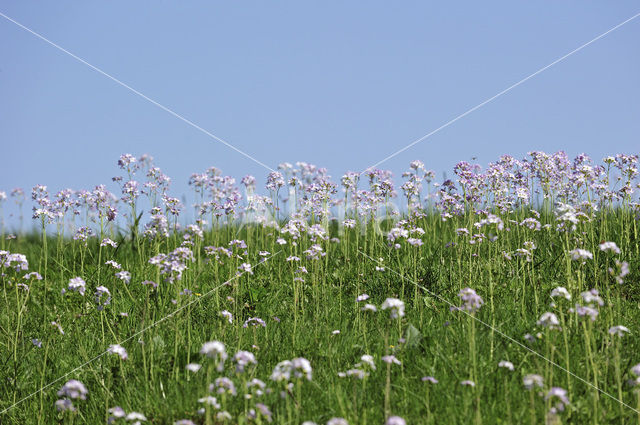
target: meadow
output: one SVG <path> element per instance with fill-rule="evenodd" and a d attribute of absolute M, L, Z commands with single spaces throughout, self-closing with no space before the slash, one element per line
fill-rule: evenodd
<path fill-rule="evenodd" d="M 564 153 L 533 152 L 521 160 L 505 155 L 485 167 L 460 161 L 451 179 L 439 183 L 421 161 L 413 161 L 397 183 L 387 170 L 347 173 L 334 183 L 326 170 L 307 163 L 281 164 L 260 189 L 252 175 L 237 182 L 214 167 L 190 177 L 195 205 L 186 205 L 170 195 L 170 179 L 145 156 L 122 155 L 111 193 L 106 186 L 50 194 L 44 185 L 31 189 L 34 232 L 3 226 L 0 248 L 0 423 L 7 424 L 365 424 L 603 424 L 640 423 L 640 273 L 638 156 L 618 154 L 596 162 L 584 154 L 570 160 Z M 24 189 L 0 193 L 0 204 L 29 208 Z"/>

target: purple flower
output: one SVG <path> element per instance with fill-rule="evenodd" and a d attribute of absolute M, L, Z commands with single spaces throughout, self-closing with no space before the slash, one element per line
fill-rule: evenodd
<path fill-rule="evenodd" d="M 70 279 L 68 285 L 68 290 L 73 291 L 79 292 L 80 294 L 84 296 L 86 288 L 86 284 L 84 280 L 83 279 L 79 277 L 75 277 L 75 278 Z"/>
<path fill-rule="evenodd" d="M 463 305 L 459 307 L 451 307 L 451 311 L 459 310 L 463 310 L 473 314 L 479 310 L 484 303 L 483 299 L 472 289 L 467 287 L 461 290 L 458 295 L 461 299 L 463 301 Z"/>
<path fill-rule="evenodd" d="M 77 380 L 72 379 L 66 382 L 63 386 L 56 395 L 73 399 L 85 399 L 88 392 L 86 388 L 83 383 Z"/>

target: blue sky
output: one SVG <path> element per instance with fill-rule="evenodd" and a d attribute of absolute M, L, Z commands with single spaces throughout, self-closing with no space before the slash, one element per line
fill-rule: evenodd
<path fill-rule="evenodd" d="M 274 168 L 281 162 L 307 161 L 328 168 L 335 181 L 347 170 L 360 171 L 640 11 L 637 1 L 435 2 L 252 2 L 172 1 L 47 2 L 2 0 L 0 11 Z M 3 160 L 0 169 L 0 190 L 46 184 L 53 191 L 67 187 L 81 189 L 108 182 L 118 171 L 115 164 L 120 153 L 150 153 L 173 180 L 173 195 L 188 193 L 188 176 L 213 165 L 238 178 L 251 173 L 263 183 L 268 171 L 0 17 L 0 133 Z M 640 115 L 640 22 L 640 17 L 381 166 L 395 172 L 398 181 L 412 159 L 421 159 L 440 176 L 460 160 L 475 158 L 483 165 L 504 153 L 520 157 L 530 150 L 585 152 L 598 159 L 607 154 L 639 151 Z"/>

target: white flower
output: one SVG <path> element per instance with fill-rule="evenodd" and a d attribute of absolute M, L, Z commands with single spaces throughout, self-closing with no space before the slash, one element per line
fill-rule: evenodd
<path fill-rule="evenodd" d="M 233 317 L 232 313 L 226 310 L 222 310 L 224 311 L 220 312 L 220 316 L 227 319 L 230 324 L 234 323 L 233 322 Z"/>
<path fill-rule="evenodd" d="M 291 360 L 292 370 L 293 368 L 293 373 L 295 378 L 300 378 L 305 377 L 309 382 L 312 378 L 312 369 L 310 363 L 307 359 L 301 357 L 299 358 L 295 358 Z"/>
<path fill-rule="evenodd" d="M 356 298 L 356 300 L 357 302 L 364 301 L 368 299 L 369 299 L 369 295 L 365 293 L 364 293 L 360 295 Z"/>
<path fill-rule="evenodd" d="M 400 300 L 396 298 L 387 298 L 381 306 L 382 310 L 391 309 L 391 318 L 394 319 L 402 317 L 405 315 L 404 311 L 405 307 L 404 303 Z"/>
<path fill-rule="evenodd" d="M 239 373 L 244 372 L 245 368 L 250 364 L 257 364 L 254 354 L 248 351 L 241 351 L 243 350 L 237 352 L 234 356 L 234 360 L 236 363 L 236 371 Z"/>
<path fill-rule="evenodd" d="M 136 412 L 130 412 L 125 418 L 125 420 L 130 421 L 146 421 L 147 419 L 142 413 Z"/>
<path fill-rule="evenodd" d="M 218 359 L 217 370 L 221 372 L 224 367 L 224 363 L 228 356 L 225 347 L 223 343 L 218 341 L 210 341 L 204 343 L 200 351 L 200 353 L 205 355 L 210 358 L 214 358 Z"/>
<path fill-rule="evenodd" d="M 550 297 L 551 296 L 552 298 L 557 297 L 563 297 L 568 300 L 571 300 L 571 295 L 567 290 L 566 288 L 562 287 L 557 287 L 552 290 Z"/>
<path fill-rule="evenodd" d="M 398 365 L 401 365 L 401 363 L 395 356 L 391 355 L 387 355 L 382 357 L 382 360 L 387 363 L 390 364 L 394 363 Z"/>
<path fill-rule="evenodd" d="M 511 371 L 515 370 L 514 369 L 514 365 L 511 362 L 502 360 L 504 361 L 500 361 L 498 365 L 499 367 L 503 367 Z"/>
<path fill-rule="evenodd" d="M 583 249 L 578 248 L 569 252 L 569 254 L 571 254 L 573 260 L 575 261 L 580 260 L 593 259 L 593 255 L 592 253 L 588 251 Z"/>
<path fill-rule="evenodd" d="M 373 356 L 372 356 L 368 354 L 365 354 L 361 356 L 361 360 L 363 363 L 368 365 L 372 370 L 376 370 L 376 366 L 375 365 Z"/>
<path fill-rule="evenodd" d="M 402 418 L 398 416 L 391 416 L 386 420 L 385 425 L 406 425 L 406 421 Z"/>
<path fill-rule="evenodd" d="M 377 309 L 375 305 L 371 304 L 365 304 L 365 306 L 360 310 L 364 311 L 368 311 L 377 312 Z"/>
<path fill-rule="evenodd" d="M 127 360 L 128 356 L 128 355 L 124 347 L 123 347 L 118 344 L 114 344 L 109 346 L 108 352 L 115 354 L 117 354 L 123 360 Z"/>
<path fill-rule="evenodd" d="M 531 374 L 524 376 L 523 381 L 525 388 L 530 390 L 531 389 L 535 386 L 542 387 L 543 385 L 543 378 L 539 375 L 534 374 Z"/>
<path fill-rule="evenodd" d="M 626 327 L 621 325 L 617 325 L 610 328 L 608 332 L 612 335 L 616 335 L 621 337 L 624 336 L 624 332 L 628 333 L 631 331 Z"/>
<path fill-rule="evenodd" d="M 86 284 L 84 280 L 83 279 L 79 277 L 75 277 L 75 278 L 70 279 L 68 285 L 68 290 L 72 291 L 76 291 L 80 293 L 80 294 L 84 296 L 86 288 Z"/>
<path fill-rule="evenodd" d="M 608 251 L 613 252 L 616 254 L 620 254 L 621 252 L 615 242 L 602 242 L 599 246 L 600 250 L 603 251 Z"/>
<path fill-rule="evenodd" d="M 197 400 L 201 403 L 203 403 L 212 406 L 216 409 L 218 409 L 222 406 L 218 403 L 216 397 L 208 396 L 204 397 Z"/>
<path fill-rule="evenodd" d="M 536 324 L 540 326 L 547 327 L 550 329 L 554 329 L 559 328 L 560 323 L 557 317 L 554 313 L 549 312 L 545 312 L 536 323 Z"/>
<path fill-rule="evenodd" d="M 199 371 L 200 370 L 202 366 L 200 364 L 196 363 L 190 363 L 186 365 L 186 369 L 191 372 L 195 373 Z"/>

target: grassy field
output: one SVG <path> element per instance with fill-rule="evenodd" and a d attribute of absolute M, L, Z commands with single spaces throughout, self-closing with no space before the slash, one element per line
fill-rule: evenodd
<path fill-rule="evenodd" d="M 169 213 L 166 225 L 119 232 L 107 224 L 107 207 L 94 214 L 93 232 L 79 230 L 74 237 L 37 233 L 2 239 L 0 318 L 0 423 L 151 423 L 158 424 L 279 423 L 356 424 L 489 423 L 640 423 L 640 339 L 640 252 L 637 204 L 625 201 L 595 211 L 544 201 L 537 210 L 526 206 L 486 210 L 465 203 L 463 211 L 449 216 L 427 206 L 377 220 L 357 216 L 342 222 L 313 214 L 275 223 L 234 224 L 220 220 L 175 230 Z M 139 216 L 132 202 L 130 218 Z"/>

